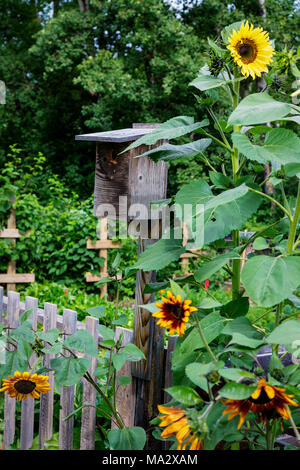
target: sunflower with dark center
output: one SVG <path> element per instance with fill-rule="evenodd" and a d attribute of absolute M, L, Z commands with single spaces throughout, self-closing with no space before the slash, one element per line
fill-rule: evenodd
<path fill-rule="evenodd" d="M 279 416 L 286 420 L 290 418 L 290 411 L 287 405 L 298 406 L 298 404 L 290 399 L 295 395 L 289 395 L 285 393 L 285 389 L 274 386 L 266 383 L 265 377 L 258 382 L 256 390 L 251 395 L 249 398 L 242 400 L 238 400 L 230 399 L 222 403 L 228 405 L 222 414 L 228 414 L 228 421 L 238 415 L 240 415 L 238 426 L 238 429 L 240 429 L 248 412 L 251 411 L 258 415 L 264 424 L 265 424 L 268 419 Z"/>
<path fill-rule="evenodd" d="M 249 26 L 248 22 L 243 23 L 238 31 L 234 30 L 228 39 L 229 43 L 227 47 L 230 51 L 234 61 L 240 68 L 242 73 L 246 78 L 250 75 L 254 80 L 256 76 L 260 77 L 263 72 L 268 72 L 268 68 L 267 66 L 272 60 L 272 55 L 274 54 L 274 50 L 269 39 L 269 35 L 261 28 L 254 28 L 253 25 Z"/>
<path fill-rule="evenodd" d="M 197 308 L 190 305 L 193 302 L 190 300 L 186 300 L 182 301 L 181 297 L 179 294 L 175 297 L 171 291 L 167 291 L 167 297 L 162 296 L 160 301 L 155 304 L 160 310 L 154 313 L 153 312 L 153 317 L 159 318 L 157 324 L 163 327 L 170 329 L 170 334 L 177 332 L 178 336 L 183 336 L 186 329 L 186 325 L 189 320 L 189 317 L 192 312 L 197 311 Z"/>
<path fill-rule="evenodd" d="M 48 392 L 51 388 L 48 381 L 49 377 L 48 376 L 38 375 L 35 373 L 31 375 L 28 371 L 23 373 L 15 370 L 14 377 L 9 376 L 9 379 L 2 379 L 3 382 L 3 386 L 0 390 L 0 392 L 7 392 L 11 398 L 15 398 L 19 401 L 25 400 L 29 397 L 35 398 L 39 398 L 40 394 L 44 394 Z"/>
<path fill-rule="evenodd" d="M 169 407 L 158 405 L 158 411 L 166 416 L 158 416 L 161 421 L 159 425 L 161 427 L 165 427 L 160 437 L 167 439 L 172 436 L 175 436 L 178 443 L 177 450 L 185 450 L 189 447 L 189 450 L 203 450 L 203 442 L 200 435 L 196 432 L 193 431 L 193 422 L 192 418 L 187 411 L 179 408 Z"/>

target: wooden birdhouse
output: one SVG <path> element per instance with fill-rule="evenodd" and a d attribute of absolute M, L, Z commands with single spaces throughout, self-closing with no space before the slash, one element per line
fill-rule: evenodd
<path fill-rule="evenodd" d="M 142 219 L 153 219 L 160 218 L 160 212 L 152 209 L 150 217 L 150 202 L 165 198 L 167 182 L 167 162 L 153 162 L 149 157 L 135 158 L 155 146 L 149 146 L 143 145 L 121 154 L 131 143 L 151 131 L 159 125 L 134 124 L 132 128 L 80 135 L 74 138 L 79 141 L 91 141 L 96 143 L 96 156 L 94 198 L 94 216 L 99 217 L 116 218 L 120 220 L 129 220 L 133 218 Z M 136 204 L 143 205 L 146 209 L 141 209 L 140 214 L 134 213 L 129 208 Z M 114 211 L 105 215 L 100 210 L 110 205 L 114 206 Z M 161 141 L 155 145 L 161 145 Z"/>

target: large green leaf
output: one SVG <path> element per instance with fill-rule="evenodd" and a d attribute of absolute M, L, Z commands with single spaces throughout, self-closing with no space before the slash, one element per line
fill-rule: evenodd
<path fill-rule="evenodd" d="M 195 363 L 191 363 L 186 366 L 185 372 L 187 376 L 194 384 L 199 386 L 201 387 L 203 383 L 203 378 L 210 374 L 211 373 L 220 369 L 224 366 L 224 362 L 222 361 L 219 361 L 215 362 L 211 362 L 206 364 L 194 362 Z"/>
<path fill-rule="evenodd" d="M 216 257 L 211 261 L 204 264 L 198 269 L 195 271 L 194 276 L 196 281 L 198 282 L 202 282 L 207 279 L 210 279 L 211 276 L 218 271 L 226 264 L 229 259 L 233 259 L 233 258 L 237 259 L 241 257 L 237 253 L 233 252 L 228 252 L 230 253 L 225 253 L 220 255 Z"/>
<path fill-rule="evenodd" d="M 15 371 L 25 372 L 27 370 L 28 366 L 28 362 L 26 357 L 20 357 L 18 353 L 18 351 L 6 351 L 5 358 L 5 364 L 1 364 L 0 369 L 0 383 L 2 383 L 1 379 L 4 378 L 8 378 L 8 375 L 13 376 Z"/>
<path fill-rule="evenodd" d="M 219 389 L 219 394 L 223 397 L 229 399 L 239 400 L 243 400 L 247 398 L 254 392 L 257 387 L 254 385 L 252 386 L 234 382 L 230 382 L 225 385 L 220 391 Z"/>
<path fill-rule="evenodd" d="M 282 344 L 287 345 L 296 342 L 299 347 L 300 343 L 300 322 L 295 320 L 286 321 L 273 330 L 271 334 L 266 339 L 267 343 L 272 344 Z"/>
<path fill-rule="evenodd" d="M 177 401 L 187 406 L 192 406 L 197 404 L 201 402 L 202 400 L 198 394 L 193 388 L 185 386 L 174 386 L 169 388 L 165 389 L 167 393 L 168 393 Z"/>
<path fill-rule="evenodd" d="M 294 290 L 300 285 L 300 257 L 275 257 L 261 255 L 253 257 L 246 262 L 241 275 L 242 282 L 249 296 L 259 305 L 265 307 L 270 307 L 279 303 L 290 296 Z"/>
<path fill-rule="evenodd" d="M 243 99 L 229 117 L 228 122 L 229 125 L 252 125 L 275 121 L 287 116 L 292 110 L 291 106 L 287 103 L 280 102 L 273 99 L 266 93 L 258 93 L 249 95 Z"/>
<path fill-rule="evenodd" d="M 258 332 L 252 325 L 248 318 L 244 317 L 237 317 L 226 325 L 222 332 L 222 334 L 228 335 L 232 336 L 232 343 L 241 345 L 247 347 L 252 348 L 256 348 L 263 344 L 263 339 L 262 334 Z"/>
<path fill-rule="evenodd" d="M 178 116 L 171 119 L 162 124 L 149 133 L 145 135 L 138 139 L 126 148 L 125 151 L 130 149 L 135 148 L 141 145 L 154 145 L 157 141 L 162 140 L 169 140 L 177 138 L 192 132 L 199 128 L 209 125 L 209 121 L 206 119 L 195 123 L 193 117 L 185 116 Z"/>
<path fill-rule="evenodd" d="M 141 269 L 145 271 L 156 270 L 162 269 L 170 263 L 170 262 L 178 260 L 181 254 L 185 253 L 185 249 L 182 245 L 182 239 L 163 239 L 163 238 L 158 241 L 152 245 L 148 246 L 144 252 L 140 256 L 136 264 L 131 267 L 134 269 Z"/>
<path fill-rule="evenodd" d="M 205 150 L 211 143 L 211 139 L 203 138 L 186 144 L 180 145 L 164 144 L 159 147 L 150 150 L 138 156 L 137 158 L 148 156 L 156 162 L 161 160 L 165 161 L 174 160 L 179 158 L 190 157 L 194 156 Z"/>
<path fill-rule="evenodd" d="M 209 70 L 207 66 L 204 66 L 200 71 L 196 79 L 194 79 L 190 84 L 189 82 L 189 86 L 193 86 L 198 89 L 198 90 L 203 91 L 214 88 L 219 87 L 226 84 L 225 80 L 221 78 L 217 78 L 210 74 Z"/>
<path fill-rule="evenodd" d="M 223 329 L 224 325 L 224 319 L 216 312 L 212 312 L 205 317 L 200 321 L 200 325 L 206 340 L 208 344 L 218 337 Z M 200 336 L 199 332 L 197 328 L 193 328 L 191 332 L 188 335 L 183 341 L 180 346 L 180 353 L 182 354 L 189 353 L 195 350 L 203 348 L 205 346 Z"/>
<path fill-rule="evenodd" d="M 86 330 L 78 330 L 73 334 L 67 337 L 65 341 L 65 345 L 72 349 L 86 354 L 92 357 L 98 357 L 98 348 L 96 343 L 92 335 Z"/>
<path fill-rule="evenodd" d="M 144 429 L 140 427 L 135 427 L 131 428 L 115 429 L 108 431 L 108 438 L 110 446 L 113 450 L 141 450 L 144 448 L 146 441 L 146 434 Z"/>
<path fill-rule="evenodd" d="M 233 143 L 241 153 L 251 160 L 261 163 L 266 163 L 272 161 L 278 162 L 283 165 L 290 163 L 300 163 L 300 139 L 295 133 L 287 129 L 274 129 L 267 133 L 263 146 L 253 144 L 245 134 L 235 133 L 232 136 Z"/>
<path fill-rule="evenodd" d="M 231 202 L 218 207 L 214 212 L 213 217 L 214 220 L 210 220 L 205 224 L 204 231 L 204 243 L 207 244 L 219 239 L 223 239 L 233 230 L 242 228 L 243 225 L 253 213 L 255 213 L 261 202 L 261 196 L 249 192 L 243 196 Z"/>
<path fill-rule="evenodd" d="M 59 357 L 50 360 L 50 366 L 55 372 L 55 380 L 58 386 L 70 386 L 76 384 L 89 368 L 90 366 L 90 360 L 87 358 L 60 357 Z"/>

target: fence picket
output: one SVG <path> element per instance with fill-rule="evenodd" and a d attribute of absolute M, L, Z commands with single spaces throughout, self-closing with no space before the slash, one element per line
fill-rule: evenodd
<path fill-rule="evenodd" d="M 0 322 L 4 321 L 3 320 L 4 306 L 4 298 L 3 300 L 4 294 L 4 290 L 2 286 L 0 286 Z"/>
<path fill-rule="evenodd" d="M 96 390 L 90 383 L 83 379 L 83 395 L 82 404 L 92 404 L 93 406 L 86 407 L 82 409 L 81 428 L 81 436 L 80 449 L 85 450 L 93 450 L 95 446 L 95 437 L 96 415 Z M 98 337 L 98 326 L 99 322 L 97 318 L 92 317 L 88 316 L 85 320 L 86 324 L 86 329 L 94 338 L 97 343 Z M 97 364 L 97 358 L 92 358 L 88 356 L 91 361 L 91 366 L 89 370 L 92 376 Z M 96 380 L 96 377 L 93 378 Z"/>
<path fill-rule="evenodd" d="M 60 394 L 60 402 L 61 408 L 60 412 L 59 429 L 59 450 L 72 450 L 73 444 L 73 435 L 74 417 L 73 417 L 66 421 L 62 420 L 74 411 L 74 398 L 75 386 L 68 387 L 61 387 Z M 68 335 L 75 333 L 77 328 L 77 313 L 74 311 L 68 309 L 64 309 L 63 314 L 63 336 L 64 338 Z M 66 352 L 63 354 L 68 355 L 71 353 Z"/>
<path fill-rule="evenodd" d="M 53 409 L 54 387 L 54 377 L 53 372 L 49 372 L 49 385 L 52 389 L 46 394 L 41 395 L 40 400 L 40 412 L 39 435 L 39 448 L 42 449 L 44 448 L 44 443 L 52 437 L 53 427 Z M 57 307 L 55 304 L 45 303 L 44 306 L 44 321 L 43 328 L 44 332 L 48 331 L 56 327 L 57 319 Z M 43 366 L 48 367 L 50 366 L 50 360 L 56 356 L 53 354 L 48 354 L 44 356 L 43 362 Z"/>
<path fill-rule="evenodd" d="M 28 397 L 26 400 L 22 401 L 21 408 L 21 420 L 20 443 L 20 450 L 28 450 L 32 445 L 33 440 L 34 424 L 34 398 Z M 29 318 L 32 320 L 32 328 L 35 332 L 37 328 L 37 315 L 38 299 L 31 297 L 26 297 L 25 302 L 25 311 L 32 308 L 34 309 Z M 33 354 L 29 362 L 31 367 L 34 363 L 37 355 Z"/>
<path fill-rule="evenodd" d="M 3 446 L 5 450 L 9 445 L 13 443 L 15 435 L 15 419 L 16 399 L 11 397 L 7 394 L 5 394 L 4 409 L 4 427 Z M 16 292 L 8 292 L 7 315 L 6 323 L 7 327 L 7 335 L 10 335 L 10 330 L 17 327 L 19 322 L 20 294 Z M 15 348 L 12 345 L 8 344 L 7 349 L 11 351 Z"/>
<path fill-rule="evenodd" d="M 135 384 L 136 386 L 135 378 L 131 376 L 131 364 L 128 360 L 121 369 L 117 372 L 116 377 L 116 406 L 117 410 L 120 415 L 123 422 L 126 427 L 133 427 L 135 420 L 135 407 L 136 397 Z M 122 347 L 133 342 L 134 335 L 132 330 L 127 329 L 120 327 L 116 327 L 115 340 L 116 342 L 120 337 L 123 333 Z M 128 385 L 122 386 L 119 384 L 118 380 L 120 376 L 127 376 L 131 377 L 131 381 Z M 117 426 L 112 422 L 111 428 L 116 428 Z"/>

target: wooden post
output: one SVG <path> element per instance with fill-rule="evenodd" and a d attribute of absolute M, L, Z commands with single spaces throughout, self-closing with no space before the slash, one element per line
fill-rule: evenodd
<path fill-rule="evenodd" d="M 53 431 L 53 410 L 54 388 L 54 376 L 52 371 L 48 372 L 49 378 L 49 385 L 52 389 L 46 393 L 48 394 L 42 394 L 40 397 L 40 411 L 39 434 L 39 449 L 43 449 L 45 441 L 51 439 Z M 44 332 L 46 332 L 57 327 L 57 307 L 55 304 L 45 303 L 44 306 L 44 319 L 43 328 Z M 48 367 L 50 366 L 50 360 L 56 356 L 53 354 L 46 354 L 43 360 L 43 366 Z"/>
<path fill-rule="evenodd" d="M 73 417 L 66 421 L 62 420 L 74 411 L 74 398 L 75 386 L 62 386 L 60 390 L 60 403 L 61 407 L 60 411 L 59 430 L 59 450 L 72 450 L 73 446 L 73 435 L 74 417 Z M 67 335 L 71 335 L 76 332 L 77 322 L 77 313 L 74 311 L 68 309 L 64 309 L 63 316 L 63 326 L 64 340 Z M 71 354 L 68 352 L 64 352 L 65 357 Z"/>
<path fill-rule="evenodd" d="M 14 440 L 15 434 L 15 420 L 16 398 L 11 398 L 6 392 L 4 402 L 4 429 L 3 444 L 4 450 L 12 444 Z M 11 329 L 17 328 L 19 324 L 20 298 L 20 294 L 15 292 L 8 292 L 7 315 L 7 336 L 9 336 Z M 14 349 L 13 345 L 8 344 L 6 348 L 10 351 L 13 351 Z"/>
<path fill-rule="evenodd" d="M 7 284 L 7 292 L 16 290 L 16 283 L 30 283 L 35 281 L 35 277 L 33 273 L 27 274 L 16 274 L 16 261 L 11 260 L 8 265 L 6 274 L 0 274 L 0 284 Z M 16 239 L 22 237 L 16 226 L 16 209 L 12 207 L 7 223 L 7 228 L 1 231 L 0 232 L 0 238 L 4 239 L 11 239 L 11 246 L 14 247 L 16 246 Z"/>
<path fill-rule="evenodd" d="M 124 376 L 131 377 L 131 364 L 127 361 L 121 369 L 117 372 L 116 377 L 116 407 L 119 414 L 123 422 L 126 427 L 133 427 L 135 424 L 135 413 L 136 395 L 135 382 L 133 378 L 130 383 L 124 386 L 119 385 L 118 380 L 120 376 Z M 119 340 L 121 334 L 123 334 L 122 347 L 133 342 L 133 334 L 132 330 L 127 329 L 120 327 L 116 327 L 115 341 Z M 117 424 L 112 421 L 111 425 L 112 429 L 117 428 Z"/>
<path fill-rule="evenodd" d="M 25 400 L 21 402 L 21 421 L 20 444 L 20 450 L 28 450 L 32 446 L 34 431 L 34 398 L 29 397 Z M 30 297 L 26 297 L 25 302 L 25 310 L 32 308 L 34 309 L 29 318 L 32 320 L 32 328 L 35 332 L 37 328 L 37 315 L 38 299 Z M 33 354 L 29 361 L 31 368 L 36 358 L 36 354 Z"/>
<path fill-rule="evenodd" d="M 124 151 L 129 144 L 153 130 L 158 124 L 134 124 L 132 129 L 126 129 L 75 136 L 75 140 L 96 141 L 96 156 L 94 198 L 94 215 L 98 217 L 105 217 L 126 221 L 134 219 L 134 223 L 138 222 L 147 226 L 155 220 L 159 223 L 160 216 L 159 211 L 151 211 L 151 202 L 165 198 L 167 185 L 167 163 L 162 161 L 156 163 L 147 157 L 135 158 L 151 149 L 162 144 L 161 140 L 152 146 L 143 145 L 125 152 Z M 161 403 L 162 397 L 164 342 L 164 329 L 158 326 L 148 310 L 140 308 L 141 304 L 146 304 L 153 301 L 153 296 L 144 294 L 144 286 L 155 279 L 155 272 L 148 272 L 138 271 L 136 281 L 134 342 L 145 354 L 146 360 L 131 367 L 137 392 L 135 419 L 135 424 L 147 428 L 151 419 L 157 415 L 157 404 Z M 148 245 L 156 241 L 160 237 L 158 229 L 158 235 L 139 239 L 138 254 L 142 253 Z M 153 448 L 160 448 L 160 441 L 153 442 Z M 140 214 L 134 213 L 135 207 Z M 110 214 L 107 208 L 113 208 Z M 148 436 L 148 445 L 152 437 Z"/>
<path fill-rule="evenodd" d="M 82 404 L 89 404 L 94 405 L 90 407 L 86 407 L 82 409 L 81 429 L 81 433 L 80 450 L 93 450 L 95 447 L 95 438 L 96 416 L 96 390 L 90 383 L 83 379 L 83 393 Z M 98 319 L 89 316 L 85 318 L 86 329 L 94 338 L 97 343 L 98 340 L 98 327 L 99 323 Z M 97 358 L 86 356 L 91 360 L 91 365 L 89 371 L 92 376 L 97 365 Z M 97 381 L 96 377 L 93 378 Z"/>
<path fill-rule="evenodd" d="M 99 256 L 104 258 L 104 265 L 100 269 L 100 275 L 93 275 L 89 273 L 86 274 L 86 282 L 97 282 L 104 278 L 109 277 L 108 270 L 108 249 L 121 248 L 123 244 L 108 240 L 107 218 L 100 218 L 100 239 L 93 243 L 89 239 L 87 242 L 87 249 L 99 249 Z M 107 293 L 107 283 L 104 283 L 100 289 L 100 297 L 103 298 Z M 121 279 L 121 275 L 118 275 L 118 279 Z"/>

